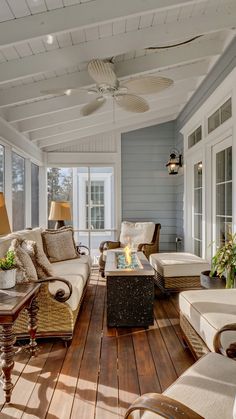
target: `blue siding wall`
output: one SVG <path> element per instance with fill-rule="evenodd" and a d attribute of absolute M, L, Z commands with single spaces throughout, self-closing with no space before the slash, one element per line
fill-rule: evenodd
<path fill-rule="evenodd" d="M 166 123 L 137 130 L 122 134 L 121 152 L 122 166 L 122 219 L 133 221 L 151 221 L 158 222 L 162 224 L 160 243 L 160 251 L 168 251 L 175 250 L 176 226 L 176 176 L 169 175 L 165 166 L 171 150 L 174 146 L 175 136 L 175 122 Z"/>

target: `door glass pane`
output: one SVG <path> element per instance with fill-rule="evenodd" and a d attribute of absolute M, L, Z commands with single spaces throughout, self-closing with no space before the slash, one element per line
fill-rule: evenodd
<path fill-rule="evenodd" d="M 0 192 L 4 192 L 4 148 L 1 144 L 0 147 Z"/>
<path fill-rule="evenodd" d="M 21 230 L 25 228 L 25 159 L 17 154 L 13 152 L 12 155 L 12 195 L 13 227 L 13 231 Z"/>
<path fill-rule="evenodd" d="M 69 201 L 71 204 L 71 213 L 72 211 L 72 194 L 73 190 L 72 175 L 72 168 L 48 168 L 47 174 L 48 180 L 48 215 L 50 211 L 51 201 Z M 54 228 L 56 221 L 49 221 L 48 224 L 49 228 Z M 65 220 L 65 224 L 72 225 L 72 220 Z"/>
<path fill-rule="evenodd" d="M 216 154 L 216 241 L 216 246 L 221 246 L 227 239 L 228 233 L 231 232 L 232 226 L 232 147 L 228 147 L 228 148 Z"/>
<path fill-rule="evenodd" d="M 194 227 L 193 232 L 194 253 L 199 256 L 201 256 L 202 252 L 202 196 L 202 162 L 200 161 L 194 165 L 194 195 L 193 218 L 193 223 Z"/>
<path fill-rule="evenodd" d="M 31 224 L 32 228 L 39 226 L 39 167 L 36 165 L 32 163 L 31 166 Z"/>

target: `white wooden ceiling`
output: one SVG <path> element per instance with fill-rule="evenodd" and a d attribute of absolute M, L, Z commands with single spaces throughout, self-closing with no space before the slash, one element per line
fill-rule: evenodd
<path fill-rule="evenodd" d="M 66 143 L 71 144 L 88 136 L 116 129 L 124 131 L 132 127 L 149 125 L 176 118 L 181 110 L 215 62 L 235 35 L 236 19 L 236 0 L 230 0 L 55 0 L 0 0 L 0 111 L 3 118 L 30 141 L 45 151 L 54 151 Z M 113 107 L 112 101 L 108 100 L 106 105 L 90 117 L 82 117 L 79 109 L 91 99 L 85 88 L 94 83 L 87 73 L 87 63 L 94 58 L 108 58 L 114 57 L 116 75 L 121 79 L 126 79 L 135 75 L 156 74 L 172 78 L 175 82 L 172 87 L 158 94 L 146 95 L 150 107 L 149 111 L 141 115 L 126 112 Z M 46 95 L 43 91 L 50 89 L 79 87 L 85 89 L 70 96 L 62 95 Z M 188 40 L 199 35 L 203 35 L 189 43 L 169 49 L 168 46 Z M 53 35 L 53 43 L 49 45 L 46 40 L 48 35 Z M 148 47 L 162 47 L 168 47 L 150 51 Z"/>

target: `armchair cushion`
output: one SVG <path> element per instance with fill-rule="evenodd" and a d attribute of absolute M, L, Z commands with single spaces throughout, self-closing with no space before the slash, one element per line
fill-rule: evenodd
<path fill-rule="evenodd" d="M 137 249 L 139 244 L 142 243 L 151 243 L 153 238 L 155 228 L 155 224 L 152 222 L 138 222 L 134 223 L 126 221 L 123 221 L 121 227 L 120 239 L 121 247 L 125 247 L 128 243 L 131 243 L 132 247 L 132 248 Z"/>

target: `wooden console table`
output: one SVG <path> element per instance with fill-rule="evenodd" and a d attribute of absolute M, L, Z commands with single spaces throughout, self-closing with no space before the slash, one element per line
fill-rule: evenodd
<path fill-rule="evenodd" d="M 35 355 L 37 344 L 35 338 L 37 326 L 37 313 L 38 309 L 36 299 L 41 284 L 37 283 L 26 283 L 24 284 L 19 284 L 10 289 L 0 290 L 0 317 L 1 337 L 0 339 L 2 376 L 1 378 L 5 395 L 5 401 L 10 402 L 13 385 L 11 379 L 11 374 L 14 364 L 14 356 L 15 352 L 13 346 L 15 342 L 15 338 L 13 330 L 13 325 L 19 314 L 23 309 L 27 310 L 29 319 L 28 324 L 28 328 L 30 339 L 29 348 L 32 355 Z"/>

